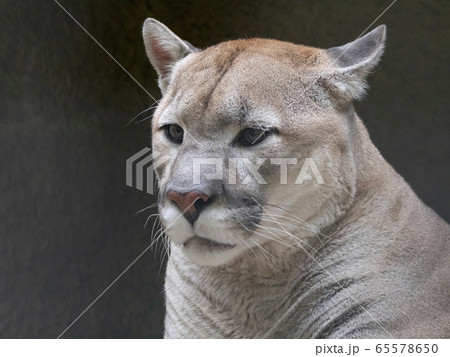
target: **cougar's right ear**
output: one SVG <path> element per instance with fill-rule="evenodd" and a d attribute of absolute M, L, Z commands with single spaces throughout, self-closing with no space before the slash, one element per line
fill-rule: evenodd
<path fill-rule="evenodd" d="M 199 50 L 186 41 L 181 39 L 163 24 L 156 20 L 151 18 L 145 20 L 143 27 L 143 37 L 147 55 L 151 63 L 157 72 L 159 77 L 158 83 L 163 95 L 166 90 L 170 82 L 170 76 L 175 64 L 189 54 Z"/>

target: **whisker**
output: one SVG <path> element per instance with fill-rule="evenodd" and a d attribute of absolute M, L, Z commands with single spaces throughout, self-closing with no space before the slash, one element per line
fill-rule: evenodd
<path fill-rule="evenodd" d="M 305 221 L 300 218 L 288 210 L 281 207 L 277 207 L 276 205 L 269 205 L 280 209 L 281 210 L 289 214 L 299 220 L 299 223 L 301 223 L 308 227 L 312 233 L 314 233 L 320 242 L 323 247 L 324 245 L 324 244 L 321 239 L 320 240 L 319 234 L 324 237 L 327 238 L 332 238 L 320 232 L 318 232 L 314 231 L 312 227 Z"/>
<path fill-rule="evenodd" d="M 263 254 L 267 259 L 269 263 L 276 262 L 276 258 L 269 252 L 260 245 L 257 241 L 250 237 L 248 238 L 260 249 Z M 269 259 L 272 258 L 272 261 Z"/>
<path fill-rule="evenodd" d="M 140 121 L 136 121 L 135 124 L 138 124 L 149 119 L 153 117 L 153 114 L 151 115 L 139 120 Z"/>
<path fill-rule="evenodd" d="M 320 255 L 319 251 L 313 246 L 307 242 L 297 237 L 289 232 L 283 227 L 279 221 L 275 220 L 276 219 L 270 220 L 266 219 L 266 220 L 271 222 L 276 223 L 281 227 L 284 229 L 280 230 L 279 228 L 271 227 L 267 227 L 259 225 L 256 225 L 263 229 L 273 234 L 276 234 L 272 231 L 281 232 L 284 236 L 286 233 L 288 237 L 301 248 L 304 249 L 304 247 L 300 245 L 302 243 L 306 245 L 312 249 L 315 252 Z M 282 238 L 281 237 L 277 235 L 278 238 Z"/>
<path fill-rule="evenodd" d="M 133 117 L 124 127 L 125 128 L 129 126 L 134 120 L 144 113 L 145 113 L 150 110 L 155 108 L 159 103 L 159 101 L 155 101 L 151 106 L 145 109 Z"/>
<path fill-rule="evenodd" d="M 293 241 L 296 242 L 303 251 L 309 255 L 307 256 L 309 256 L 316 261 L 317 261 L 311 253 L 307 250 L 300 244 L 299 244 L 297 240 L 301 241 L 302 240 L 287 231 L 278 221 L 274 219 L 274 220 L 288 235 L 292 237 Z M 253 198 L 263 210 L 265 210 L 269 215 L 270 213 Z M 313 249 L 316 253 L 317 254 L 322 257 L 321 252 L 320 254 L 317 250 L 313 248 Z"/>
<path fill-rule="evenodd" d="M 254 231 L 253 233 L 261 236 L 265 238 L 276 242 L 291 248 L 296 248 L 296 246 L 292 245 L 289 244 L 283 241 L 281 241 L 277 239 L 275 239 L 263 233 L 258 231 Z M 271 234 L 276 236 L 278 238 L 279 236 L 272 232 L 270 232 Z"/>
<path fill-rule="evenodd" d="M 322 234 L 315 231 L 313 229 L 308 223 L 296 216 L 292 214 L 296 219 L 289 217 L 288 217 L 281 215 L 271 214 L 272 218 L 276 217 L 279 219 L 281 219 L 293 221 L 298 224 L 300 224 L 303 226 L 295 226 L 286 222 L 286 221 L 282 223 L 287 224 L 293 227 L 305 230 L 314 234 L 317 238 L 322 246 L 323 248 L 324 244 L 318 234 Z M 267 214 L 261 214 L 261 216 L 270 216 Z"/>
<path fill-rule="evenodd" d="M 154 213 L 156 214 L 152 214 L 147 217 L 149 218 L 147 218 L 143 228 L 145 229 L 150 219 L 151 218 L 157 216 L 159 216 L 159 213 Z"/>
<path fill-rule="evenodd" d="M 157 205 L 159 204 L 155 203 L 150 205 L 146 207 L 145 207 L 142 209 L 138 211 L 133 214 L 135 216 L 149 209 L 157 207 Z"/>
<path fill-rule="evenodd" d="M 249 236 L 249 238 L 261 251 L 264 256 L 265 256 L 269 263 L 271 262 L 269 257 L 266 254 L 266 253 L 270 255 L 273 259 L 275 261 L 276 259 L 259 244 Z M 239 222 L 243 227 L 245 230 L 251 233 L 251 232 L 245 225 L 240 222 Z M 255 255 L 256 257 L 256 254 Z"/>
<path fill-rule="evenodd" d="M 156 245 L 156 249 L 154 251 L 154 256 L 155 260 L 158 253 L 159 247 L 162 244 L 158 244 L 165 238 L 160 235 L 160 234 L 162 231 L 162 227 L 161 227 L 156 231 L 155 235 L 158 235 L 158 238 L 154 240 L 154 241 Z M 153 234 L 152 237 L 154 237 Z M 162 255 L 162 250 L 161 253 Z M 156 223 L 156 220 L 155 221 Z M 152 243 L 153 245 L 153 242 Z"/>
<path fill-rule="evenodd" d="M 154 221 L 152 228 L 151 235 L 152 238 L 154 236 L 153 232 L 154 233 L 155 226 L 159 224 L 161 228 L 160 221 L 159 213 L 158 215 Z"/>
<path fill-rule="evenodd" d="M 240 236 L 240 234 L 236 234 L 238 244 L 242 247 L 243 251 L 247 256 L 248 257 L 250 258 L 250 256 L 248 252 L 247 253 L 248 248 L 247 250 L 243 245 L 243 240 Z M 238 233 L 236 229 L 232 229 L 237 233 Z"/>

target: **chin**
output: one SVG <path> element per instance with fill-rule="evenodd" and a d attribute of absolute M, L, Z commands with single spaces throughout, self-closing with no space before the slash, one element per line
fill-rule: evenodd
<path fill-rule="evenodd" d="M 180 252 L 188 258 L 192 263 L 202 266 L 220 266 L 228 263 L 241 254 L 243 250 L 241 246 L 237 245 L 225 244 L 201 237 L 196 236 L 191 238 L 182 245 L 178 245 Z"/>

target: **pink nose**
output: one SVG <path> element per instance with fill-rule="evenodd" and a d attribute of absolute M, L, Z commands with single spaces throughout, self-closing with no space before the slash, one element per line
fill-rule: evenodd
<path fill-rule="evenodd" d="M 197 209 L 195 206 L 195 202 L 199 199 L 206 203 L 209 197 L 205 194 L 201 193 L 197 191 L 193 191 L 183 194 L 173 191 L 169 191 L 167 194 L 167 198 L 175 202 L 180 209 L 184 213 L 194 213 Z"/>

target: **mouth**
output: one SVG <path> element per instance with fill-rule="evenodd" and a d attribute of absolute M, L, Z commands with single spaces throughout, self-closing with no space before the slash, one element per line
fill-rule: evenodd
<path fill-rule="evenodd" d="M 224 243 L 220 243 L 216 241 L 209 239 L 197 236 L 193 236 L 183 243 L 182 246 L 184 248 L 190 248 L 201 249 L 210 251 L 215 250 L 226 250 L 234 248 L 237 245 L 233 245 Z"/>

